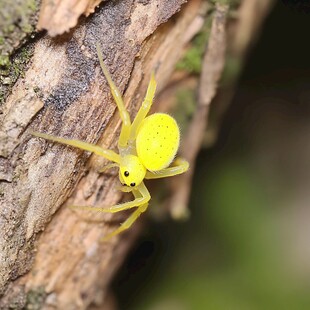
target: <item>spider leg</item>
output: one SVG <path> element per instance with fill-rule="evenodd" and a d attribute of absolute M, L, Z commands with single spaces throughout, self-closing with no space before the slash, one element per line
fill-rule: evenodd
<path fill-rule="evenodd" d="M 145 179 L 155 179 L 169 177 L 184 173 L 184 172 L 188 170 L 189 166 L 189 164 L 186 160 L 179 158 L 178 158 L 173 162 L 173 166 L 163 169 L 159 171 L 154 172 L 148 171 L 146 173 Z"/>
<path fill-rule="evenodd" d="M 120 186 L 116 188 L 118 190 L 124 192 L 128 192 L 126 193 L 131 192 L 133 191 L 131 187 L 125 186 Z"/>
<path fill-rule="evenodd" d="M 139 207 L 144 204 L 148 203 L 150 199 L 150 194 L 147 189 L 143 182 L 141 184 L 137 186 L 135 190 L 139 192 L 141 195 L 141 197 L 138 197 L 131 201 L 116 205 L 107 208 L 103 207 L 78 206 L 70 206 L 70 208 L 75 209 L 87 210 L 100 212 L 109 213 L 115 213 L 121 211 L 130 209 L 135 207 Z"/>
<path fill-rule="evenodd" d="M 101 68 L 107 80 L 112 94 L 118 108 L 122 122 L 122 127 L 118 143 L 119 147 L 120 148 L 124 148 L 127 146 L 128 138 L 129 138 L 131 122 L 129 114 L 124 105 L 124 103 L 121 94 L 119 90 L 113 81 L 108 70 L 105 65 L 103 61 L 103 58 L 101 50 L 98 43 L 97 42 L 96 47 L 98 56 Z"/>
<path fill-rule="evenodd" d="M 115 163 L 110 163 L 112 164 L 108 164 L 103 167 L 97 171 L 99 172 L 97 173 L 102 173 L 109 169 L 116 167 L 117 167 L 119 166 Z"/>
<path fill-rule="evenodd" d="M 31 132 L 32 135 L 48 140 L 76 147 L 80 149 L 94 153 L 118 164 L 120 163 L 120 155 L 111 150 L 104 149 L 99 146 L 85 142 L 79 140 L 62 138 L 47 134 L 36 132 Z"/>
<path fill-rule="evenodd" d="M 143 212 L 145 212 L 148 206 L 148 203 L 144 203 L 146 204 L 141 205 L 130 215 L 126 221 L 121 224 L 119 228 L 115 230 L 101 239 L 102 242 L 106 241 L 112 237 L 117 235 L 125 230 L 126 230 L 132 226 L 132 225 L 138 218 Z"/>
<path fill-rule="evenodd" d="M 130 139 L 131 140 L 135 140 L 138 132 L 138 130 L 142 122 L 148 113 L 151 107 L 154 97 L 156 89 L 156 82 L 154 74 L 154 72 L 151 73 L 151 78 L 149 83 L 146 95 L 144 100 L 133 122 L 131 126 Z"/>

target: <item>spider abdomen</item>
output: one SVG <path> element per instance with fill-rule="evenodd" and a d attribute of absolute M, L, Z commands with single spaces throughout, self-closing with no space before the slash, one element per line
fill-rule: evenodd
<path fill-rule="evenodd" d="M 137 155 L 147 170 L 152 171 L 158 171 L 168 167 L 173 160 L 179 147 L 180 137 L 180 133 L 179 128 L 175 120 L 170 115 L 162 113 L 155 113 L 145 118 L 139 129 L 136 142 Z"/>

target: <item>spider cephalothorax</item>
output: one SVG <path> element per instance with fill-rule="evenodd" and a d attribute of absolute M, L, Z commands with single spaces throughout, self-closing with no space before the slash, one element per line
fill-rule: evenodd
<path fill-rule="evenodd" d="M 119 177 L 122 183 L 126 185 L 131 187 L 135 187 L 139 185 L 143 180 L 145 178 L 146 170 L 146 169 L 142 163 L 138 156 L 133 155 L 129 154 L 121 158 L 119 169 Z"/>

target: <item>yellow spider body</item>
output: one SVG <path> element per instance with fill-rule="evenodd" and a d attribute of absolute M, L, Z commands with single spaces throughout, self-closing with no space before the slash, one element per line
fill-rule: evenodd
<path fill-rule="evenodd" d="M 149 201 L 151 197 L 143 181 L 145 179 L 155 179 L 173 176 L 185 172 L 189 167 L 188 162 L 180 158 L 174 158 L 179 147 L 180 137 L 179 128 L 175 120 L 169 115 L 162 113 L 157 113 L 147 116 L 152 104 L 156 88 L 156 82 L 153 74 L 152 74 L 144 101 L 135 118 L 132 123 L 125 107 L 120 93 L 103 62 L 102 55 L 99 47 L 97 44 L 97 51 L 101 67 L 110 87 L 113 96 L 118 108 L 122 122 L 122 127 L 118 143 L 119 155 L 112 150 L 104 149 L 99 146 L 78 140 L 62 138 L 42 133 L 34 132 L 32 134 L 38 137 L 76 147 L 88 151 L 92 152 L 113 162 L 99 172 L 115 166 L 119 167 L 119 177 L 120 181 L 124 186 L 120 189 L 125 192 L 132 192 L 135 198 L 134 200 L 107 208 L 82 206 L 74 207 L 80 209 L 114 213 L 133 208 L 137 208 L 120 227 L 109 234 L 103 239 L 106 240 L 129 228 L 141 214 L 146 211 Z"/>
<path fill-rule="evenodd" d="M 174 119 L 169 115 L 162 113 L 156 113 L 145 118 L 138 131 L 136 142 L 137 155 L 146 169 L 153 172 L 161 170 L 168 167 L 173 160 L 179 147 L 180 135 L 179 127 Z"/>
<path fill-rule="evenodd" d="M 145 167 L 137 156 L 129 154 L 130 155 L 125 155 L 121 160 L 120 164 L 119 177 L 122 183 L 126 185 L 127 186 L 135 187 L 141 183 L 145 177 L 146 172 L 146 168 Z"/>

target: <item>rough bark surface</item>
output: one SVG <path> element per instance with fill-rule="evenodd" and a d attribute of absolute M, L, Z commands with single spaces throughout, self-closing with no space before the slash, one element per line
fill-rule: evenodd
<path fill-rule="evenodd" d="M 11 94 L 2 109 L 0 128 L 0 222 L 1 228 L 0 251 L 0 292 L 3 296 L 0 305 L 1 309 L 26 307 L 30 309 L 85 309 L 95 300 L 102 302 L 105 296 L 107 285 L 121 262 L 136 233 L 135 227 L 124 235 L 113 239 L 108 243 L 99 243 L 100 238 L 125 218 L 127 214 L 104 215 L 87 212 L 75 212 L 61 205 L 71 196 L 66 205 L 96 205 L 109 206 L 120 201 L 123 196 L 114 190 L 118 186 L 117 173 L 98 174 L 97 170 L 107 161 L 76 149 L 34 138 L 28 134 L 29 129 L 65 137 L 72 137 L 114 149 L 116 145 L 120 123 L 109 89 L 100 69 L 95 49 L 96 43 L 100 44 L 108 67 L 116 84 L 124 94 L 125 102 L 131 114 L 135 114 L 144 96 L 151 70 L 155 68 L 160 91 L 167 81 L 186 44 L 199 28 L 191 27 L 201 10 L 202 1 L 194 0 L 185 5 L 185 0 L 167 0 L 139 1 L 123 0 L 105 2 L 96 13 L 85 20 L 68 35 L 52 39 L 46 36 L 36 42 L 30 67 L 15 85 Z"/>

